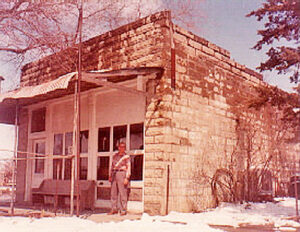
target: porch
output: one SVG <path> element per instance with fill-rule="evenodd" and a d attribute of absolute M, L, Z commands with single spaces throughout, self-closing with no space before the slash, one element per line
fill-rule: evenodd
<path fill-rule="evenodd" d="M 83 90 L 81 94 L 80 139 L 80 165 L 79 172 L 80 180 L 90 180 L 96 182 L 94 194 L 96 208 L 110 208 L 110 184 L 108 179 L 112 156 L 116 151 L 117 146 L 121 141 L 126 143 L 128 153 L 131 157 L 132 169 L 128 207 L 130 211 L 143 212 L 144 146 L 144 124 L 147 100 L 155 91 L 155 84 L 161 76 L 163 71 L 161 68 L 138 68 L 99 72 L 84 73 L 82 80 Z M 18 149 L 18 173 L 23 172 L 23 176 L 17 176 L 17 201 L 32 202 L 32 189 L 39 188 L 44 179 L 63 180 L 70 181 L 72 168 L 74 136 L 74 81 L 76 77 L 76 72 L 62 76 L 53 81 L 36 86 L 24 87 L 12 92 L 0 95 L 1 109 L 0 119 L 1 122 L 11 123 L 15 120 L 15 115 L 19 114 L 19 122 L 25 122 L 26 132 L 26 137 L 19 136 L 19 143 L 25 143 L 27 150 Z M 45 201 L 54 201 L 48 197 Z M 23 130 L 18 134 L 23 135 Z M 67 205 L 71 202 L 63 202 Z"/>

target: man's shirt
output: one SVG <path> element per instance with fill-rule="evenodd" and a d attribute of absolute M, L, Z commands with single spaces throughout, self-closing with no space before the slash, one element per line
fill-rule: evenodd
<path fill-rule="evenodd" d="M 112 164 L 110 173 L 110 177 L 112 177 L 114 171 L 125 171 L 126 173 L 126 178 L 129 179 L 131 174 L 131 167 L 130 156 L 125 153 L 121 154 L 119 152 L 115 154 L 114 155 L 112 159 Z"/>

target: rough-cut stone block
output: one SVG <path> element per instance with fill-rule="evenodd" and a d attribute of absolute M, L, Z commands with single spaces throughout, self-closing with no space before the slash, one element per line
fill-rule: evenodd
<path fill-rule="evenodd" d="M 203 52 L 211 56 L 214 56 L 214 52 L 215 53 L 213 49 L 205 46 L 203 46 L 202 49 Z"/>
<path fill-rule="evenodd" d="M 202 44 L 191 39 L 188 40 L 188 45 L 196 49 L 201 50 L 203 49 L 203 45 Z"/>

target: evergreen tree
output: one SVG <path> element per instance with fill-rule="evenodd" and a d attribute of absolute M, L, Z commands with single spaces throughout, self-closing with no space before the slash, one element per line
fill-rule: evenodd
<path fill-rule="evenodd" d="M 258 30 L 258 33 L 262 38 L 255 44 L 254 49 L 261 50 L 264 45 L 270 45 L 270 46 L 267 52 L 268 59 L 264 62 L 262 62 L 258 68 L 261 71 L 270 70 L 276 70 L 280 74 L 292 73 L 290 77 L 291 81 L 296 83 L 300 81 L 299 74 L 300 76 L 300 48 L 299 44 L 300 32 L 300 0 L 266 0 L 262 7 L 248 14 L 247 17 L 254 16 L 258 19 L 256 20 L 265 22 L 263 30 Z M 287 40 L 286 46 L 275 46 L 275 40 L 286 42 Z"/>

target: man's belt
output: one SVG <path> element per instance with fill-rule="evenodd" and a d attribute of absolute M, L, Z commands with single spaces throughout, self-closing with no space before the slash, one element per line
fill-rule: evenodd
<path fill-rule="evenodd" d="M 113 169 L 113 172 L 126 172 L 126 170 L 118 169 Z"/>

